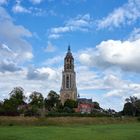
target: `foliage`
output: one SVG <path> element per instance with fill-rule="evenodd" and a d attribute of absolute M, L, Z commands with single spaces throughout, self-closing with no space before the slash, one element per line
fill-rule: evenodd
<path fill-rule="evenodd" d="M 14 100 L 12 101 L 15 102 L 15 103 L 18 108 L 18 104 L 19 105 L 25 104 L 25 100 L 26 98 L 24 94 L 24 89 L 21 87 L 16 87 L 9 93 L 10 97 L 10 100 Z"/>
<path fill-rule="evenodd" d="M 123 111 L 125 115 L 132 116 L 133 114 L 132 109 L 133 111 L 133 105 L 130 103 L 128 102 L 124 104 L 124 106 Z"/>
<path fill-rule="evenodd" d="M 126 98 L 126 103 L 124 105 L 123 111 L 124 115 L 135 116 L 136 116 L 140 115 L 140 99 L 138 99 L 138 98 L 134 96 L 130 96 L 129 98 Z"/>
<path fill-rule="evenodd" d="M 60 98 L 59 100 L 60 97 L 59 96 L 55 91 L 51 90 L 48 95 L 46 99 L 45 100 L 45 106 L 49 111 L 56 110 L 57 110 L 60 105 Z"/>
<path fill-rule="evenodd" d="M 44 104 L 44 99 L 42 94 L 38 92 L 35 91 L 33 92 L 32 93 L 29 97 L 29 102 L 30 100 L 29 104 L 35 107 L 42 108 Z"/>
<path fill-rule="evenodd" d="M 77 108 L 78 104 L 78 102 L 74 100 L 70 99 L 69 99 L 65 101 L 64 106 L 65 107 L 69 107 L 70 109 Z"/>
<path fill-rule="evenodd" d="M 96 109 L 100 109 L 100 106 L 98 102 L 93 102 L 95 110 Z"/>
<path fill-rule="evenodd" d="M 29 109 L 25 110 L 24 115 L 25 116 L 39 116 L 40 115 L 38 110 L 37 106 L 31 106 Z"/>

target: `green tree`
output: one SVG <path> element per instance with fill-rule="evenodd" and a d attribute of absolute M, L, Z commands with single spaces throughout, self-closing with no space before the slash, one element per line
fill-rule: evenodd
<path fill-rule="evenodd" d="M 41 108 L 43 107 L 44 103 L 44 98 L 42 94 L 38 92 L 35 91 L 33 92 L 32 93 L 29 97 L 29 104 L 36 107 Z"/>
<path fill-rule="evenodd" d="M 132 116 L 133 114 L 133 107 L 132 103 L 128 102 L 124 104 L 124 106 L 123 111 L 124 115 Z"/>
<path fill-rule="evenodd" d="M 24 94 L 24 89 L 21 87 L 16 87 L 9 93 L 10 96 L 9 100 L 11 100 L 15 103 L 13 104 L 16 105 L 17 108 L 20 104 L 21 105 L 25 104 L 25 102 L 26 98 Z"/>
<path fill-rule="evenodd" d="M 18 107 L 21 105 L 27 104 L 25 102 L 26 98 L 24 94 L 24 89 L 21 87 L 16 87 L 8 94 L 10 95 L 9 99 L 4 99 L 3 106 L 3 111 L 5 115 L 19 115 L 19 112 Z"/>
<path fill-rule="evenodd" d="M 70 99 L 67 99 L 64 104 L 64 106 L 63 111 L 69 113 L 73 113 L 74 112 L 74 108 L 77 108 L 78 104 L 78 102 L 74 100 Z"/>
<path fill-rule="evenodd" d="M 70 99 L 69 99 L 65 101 L 64 106 L 64 107 L 68 107 L 72 109 L 75 108 L 77 108 L 78 104 L 78 102 L 74 100 Z"/>
<path fill-rule="evenodd" d="M 93 102 L 95 110 L 96 109 L 101 109 L 99 103 L 97 102 Z"/>
<path fill-rule="evenodd" d="M 140 99 L 136 100 L 135 104 L 136 108 L 136 115 L 139 116 L 140 116 Z"/>
<path fill-rule="evenodd" d="M 132 107 L 131 110 L 132 108 L 132 112 L 133 116 L 136 116 L 136 102 L 138 99 L 138 98 L 134 96 L 130 96 L 130 97 L 125 99 L 125 100 L 127 103 L 131 103 Z"/>
<path fill-rule="evenodd" d="M 19 115 L 17 105 L 18 104 L 14 101 L 16 100 L 8 99 L 4 99 L 3 108 L 4 113 L 3 111 L 4 115 L 12 116 Z"/>
<path fill-rule="evenodd" d="M 51 90 L 48 94 L 47 98 L 45 100 L 45 104 L 46 108 L 50 111 L 58 109 L 60 105 L 60 98 L 59 100 L 60 97 L 55 91 Z"/>

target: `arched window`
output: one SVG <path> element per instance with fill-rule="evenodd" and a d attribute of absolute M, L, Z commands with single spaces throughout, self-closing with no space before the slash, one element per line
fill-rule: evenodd
<path fill-rule="evenodd" d="M 67 75 L 66 80 L 66 88 L 69 88 L 69 77 Z"/>

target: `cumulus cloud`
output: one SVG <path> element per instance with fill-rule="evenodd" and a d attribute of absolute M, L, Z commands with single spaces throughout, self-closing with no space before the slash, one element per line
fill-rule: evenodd
<path fill-rule="evenodd" d="M 90 49 L 80 54 L 79 58 L 81 63 L 91 66 L 95 66 L 105 68 L 116 67 L 120 68 L 125 71 L 129 71 L 136 72 L 140 73 L 140 67 L 139 63 L 140 59 L 140 39 L 133 41 L 129 41 L 111 40 L 103 41 L 98 45 L 97 45 L 95 49 Z"/>
<path fill-rule="evenodd" d="M 13 72 L 21 70 L 22 69 L 18 66 L 17 65 L 17 64 L 9 60 L 3 60 L 5 61 L 0 61 L 0 70 L 1 72 L 5 72 L 10 71 L 8 72 Z"/>
<path fill-rule="evenodd" d="M 93 71 L 88 68 L 89 67 L 83 66 L 77 66 L 76 69 L 77 80 L 78 90 L 82 90 L 97 89 L 103 89 L 107 88 L 103 86 L 103 84 L 102 80 L 99 75 L 95 74 L 97 73 Z"/>
<path fill-rule="evenodd" d="M 38 68 L 30 67 L 28 70 L 27 75 L 27 79 L 32 80 L 56 80 L 56 82 L 59 78 L 60 80 L 59 74 L 56 70 L 49 67 L 44 67 Z"/>
<path fill-rule="evenodd" d="M 128 3 L 127 3 L 120 7 L 116 9 L 112 12 L 106 17 L 105 17 L 102 19 L 97 21 L 97 24 L 99 25 L 97 25 L 99 29 L 105 28 L 120 27 L 122 25 L 130 24 L 134 22 L 140 18 L 140 0 L 128 0 Z"/>
<path fill-rule="evenodd" d="M 33 56 L 32 51 L 32 47 L 30 43 L 24 38 L 27 38 L 32 37 L 32 33 L 27 29 L 24 27 L 23 26 L 14 24 L 13 20 L 10 16 L 6 11 L 4 8 L 0 7 L 0 16 L 1 14 L 0 21 L 0 52 L 1 50 L 0 57 L 0 64 L 2 65 L 6 64 L 5 67 L 3 66 L 0 68 L 7 68 L 7 66 L 10 64 L 11 67 L 12 63 L 14 68 L 20 61 L 20 63 L 26 61 L 31 60 Z M 6 62 L 10 60 L 10 63 L 8 63 Z"/>
<path fill-rule="evenodd" d="M 25 90 L 26 95 L 28 95 L 32 92 L 34 91 L 38 91 L 40 92 L 46 97 L 49 91 L 53 89 L 54 90 L 59 93 L 60 87 L 60 81 L 62 81 L 58 78 L 62 78 L 60 76 L 56 74 L 57 72 L 57 70 L 50 68 L 46 67 L 48 68 L 41 67 L 43 68 L 32 68 L 32 70 L 28 69 L 23 68 L 22 70 L 13 72 L 8 72 L 8 71 L 4 73 L 2 72 L 0 72 L 0 92 L 0 100 L 4 100 L 3 99 L 8 97 L 8 95 L 13 88 L 13 87 L 18 86 L 23 87 Z M 35 77 L 30 77 L 30 81 L 29 78 L 28 76 L 27 78 L 29 71 L 34 71 L 36 72 L 35 76 L 37 77 L 33 78 Z M 44 75 L 44 79 L 43 77 Z"/>
<path fill-rule="evenodd" d="M 51 28 L 49 36 L 49 38 L 57 39 L 58 38 L 64 33 L 78 31 L 86 32 L 90 30 L 89 29 L 92 23 L 92 20 L 89 14 L 84 14 L 86 15 L 79 15 L 75 18 L 73 18 L 67 21 L 64 26 L 57 27 Z"/>
<path fill-rule="evenodd" d="M 48 79 L 49 73 L 45 72 L 47 73 L 44 73 L 39 70 L 32 67 L 31 66 L 28 70 L 27 77 L 29 80 L 41 80 Z"/>

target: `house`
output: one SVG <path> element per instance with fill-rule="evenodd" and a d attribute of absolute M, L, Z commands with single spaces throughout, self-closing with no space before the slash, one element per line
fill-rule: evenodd
<path fill-rule="evenodd" d="M 94 107 L 94 104 L 92 103 L 92 99 L 80 98 L 78 100 L 78 106 L 76 110 L 74 111 L 79 112 L 83 114 L 87 113 L 85 114 L 90 114 L 92 111 Z"/>

